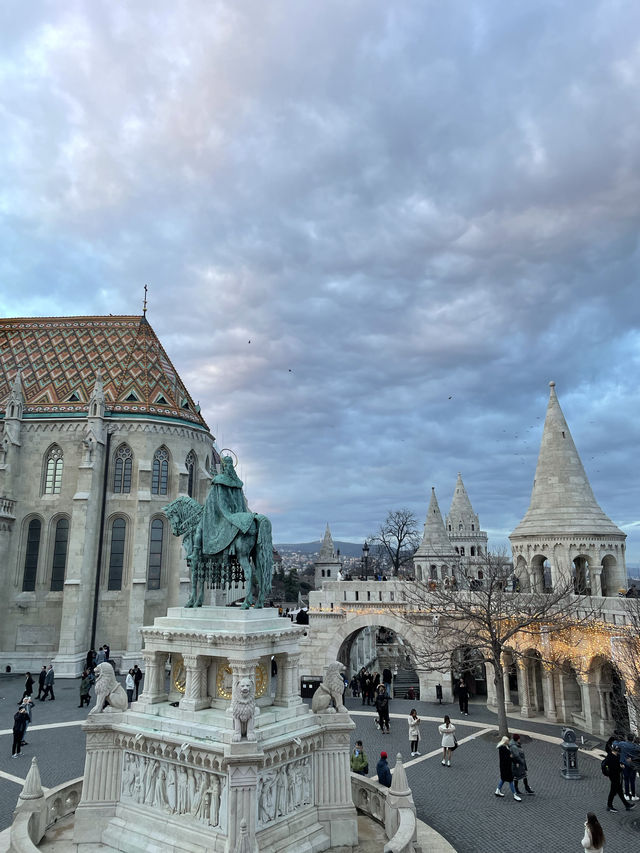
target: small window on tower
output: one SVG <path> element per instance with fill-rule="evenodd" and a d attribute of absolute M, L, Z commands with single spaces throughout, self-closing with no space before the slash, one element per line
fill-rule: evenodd
<path fill-rule="evenodd" d="M 562 437 L 565 438 L 565 431 L 562 431 Z"/>
<path fill-rule="evenodd" d="M 138 402 L 138 398 L 133 391 L 125 398 L 125 401 L 130 402 Z"/>

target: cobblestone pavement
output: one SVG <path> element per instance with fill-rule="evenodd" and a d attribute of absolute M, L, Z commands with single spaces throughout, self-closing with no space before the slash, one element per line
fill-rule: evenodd
<path fill-rule="evenodd" d="M 361 705 L 360 699 L 346 699 L 356 725 L 351 739 L 362 738 L 373 776 L 380 750 L 387 750 L 392 767 L 398 751 L 402 753 L 419 817 L 443 835 L 461 853 L 538 853 L 539 849 L 556 853 L 580 849 L 586 810 L 596 811 L 607 837 L 607 849 L 633 850 L 640 848 L 640 805 L 630 813 L 607 814 L 606 809 L 608 782 L 600 772 L 599 761 L 585 754 L 578 755 L 582 780 L 568 781 L 561 776 L 561 751 L 559 745 L 535 738 L 525 743 L 530 783 L 537 793 L 517 803 L 508 792 L 503 800 L 494 796 L 498 770 L 495 734 L 495 717 L 482 704 L 470 704 L 471 716 L 460 719 L 457 706 L 402 700 L 391 701 L 391 734 L 383 735 L 374 727 L 375 709 Z M 10 825 L 16 801 L 33 755 L 37 756 L 43 784 L 49 788 L 83 774 L 85 738 L 78 723 L 86 717 L 88 708 L 78 709 L 79 681 L 56 680 L 56 701 L 36 702 L 32 727 L 28 732 L 23 758 L 11 759 L 11 726 L 24 681 L 23 676 L 1 675 L 0 680 L 0 831 Z M 465 740 L 453 756 L 451 769 L 440 765 L 440 737 L 436 728 L 448 712 L 456 726 L 458 740 Z M 560 738 L 562 726 L 517 717 L 509 719 L 514 731 Z M 407 717 L 410 709 L 415 706 L 422 721 L 419 759 L 412 759 L 409 754 Z M 597 739 L 585 736 L 592 746 Z"/>
<path fill-rule="evenodd" d="M 570 782 L 561 776 L 562 758 L 560 746 L 534 737 L 524 743 L 531 787 L 536 791 L 534 796 L 523 795 L 522 803 L 515 802 L 505 784 L 505 798 L 494 797 L 498 774 L 497 739 L 495 735 L 496 717 L 482 705 L 471 703 L 469 717 L 460 717 L 457 704 L 443 705 L 394 699 L 390 704 L 392 733 L 383 736 L 374 726 L 374 709 L 362 704 L 360 699 L 346 699 L 356 725 L 352 740 L 361 739 L 369 760 L 370 775 L 375 774 L 375 765 L 381 750 L 387 751 L 391 767 L 398 751 L 402 753 L 419 818 L 429 824 L 448 840 L 459 853 L 537 853 L 542 850 L 558 853 L 580 849 L 586 811 L 594 811 L 601 822 L 607 839 L 607 849 L 633 850 L 640 848 L 640 804 L 632 812 L 606 813 L 609 784 L 601 772 L 599 760 L 580 752 L 578 761 L 582 779 Z M 451 717 L 459 741 L 474 735 L 453 753 L 451 768 L 441 766 L 440 736 L 437 729 L 445 713 Z M 563 726 L 517 717 L 508 719 L 512 730 L 560 738 Z M 422 720 L 419 758 L 413 760 L 409 753 L 407 717 L 414 706 Z M 584 735 L 594 746 L 597 738 Z M 436 750 L 434 757 L 424 757 Z"/>

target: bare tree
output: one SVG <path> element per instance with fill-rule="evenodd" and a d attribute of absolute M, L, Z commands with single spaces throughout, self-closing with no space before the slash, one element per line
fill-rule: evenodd
<path fill-rule="evenodd" d="M 464 645 L 480 655 L 488 667 L 495 686 L 499 732 L 506 735 L 508 731 L 504 682 L 503 652 L 508 651 L 515 660 L 526 657 L 526 649 L 535 647 L 544 663 L 551 666 L 558 665 L 548 640 L 549 631 L 568 631 L 596 617 L 590 598 L 575 596 L 572 579 L 545 592 L 520 592 L 507 553 L 503 551 L 487 554 L 471 563 L 460 563 L 453 575 L 436 580 L 404 582 L 404 594 L 408 609 L 406 618 L 426 628 L 424 644 L 414 651 L 417 663 L 428 669 L 446 671 L 450 670 L 452 653 Z M 482 570 L 482 580 L 477 579 L 478 569 Z M 527 635 L 531 642 L 522 642 Z"/>
<path fill-rule="evenodd" d="M 379 554 L 390 567 L 392 575 L 397 576 L 401 567 L 410 561 L 418 545 L 419 539 L 419 530 L 417 520 L 413 512 L 405 508 L 389 512 L 385 520 L 375 534 L 369 537 L 369 541 L 376 544 Z"/>

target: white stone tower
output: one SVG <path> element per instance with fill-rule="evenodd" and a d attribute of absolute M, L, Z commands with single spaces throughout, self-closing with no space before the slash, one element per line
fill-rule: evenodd
<path fill-rule="evenodd" d="M 562 584 L 573 578 L 577 592 L 590 592 L 594 595 L 617 595 L 619 589 L 626 586 L 625 542 L 626 536 L 607 516 L 597 503 L 557 398 L 554 382 L 550 382 L 550 395 L 529 508 L 523 519 L 510 536 L 515 569 L 523 590 L 541 590 L 546 586 Z"/>
<path fill-rule="evenodd" d="M 434 487 L 432 487 L 431 498 L 427 512 L 422 540 L 413 558 L 415 576 L 419 580 L 433 580 L 442 579 L 452 575 L 453 571 L 459 564 L 459 557 L 456 552 L 448 537 L 436 496 Z"/>
<path fill-rule="evenodd" d="M 339 558 L 336 553 L 329 526 L 329 524 L 327 524 L 323 540 L 318 558 L 314 563 L 315 569 L 315 589 L 321 589 L 324 580 L 337 580 L 341 576 L 339 575 L 341 564 Z"/>
<path fill-rule="evenodd" d="M 481 563 L 487 552 L 488 537 L 486 532 L 480 529 L 479 518 L 475 513 L 467 493 L 460 473 L 459 472 L 450 509 L 446 519 L 446 530 L 450 541 L 456 553 L 460 555 L 461 561 L 468 567 Z"/>

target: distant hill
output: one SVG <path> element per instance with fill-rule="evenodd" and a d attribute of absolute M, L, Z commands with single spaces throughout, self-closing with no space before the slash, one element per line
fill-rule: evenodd
<path fill-rule="evenodd" d="M 280 554 L 291 553 L 295 552 L 311 556 L 319 553 L 322 543 L 321 539 L 316 541 L 305 543 L 293 543 L 275 544 L 274 546 Z M 338 541 L 334 540 L 334 548 L 340 551 L 341 556 L 350 557 L 362 557 L 362 544 Z"/>

